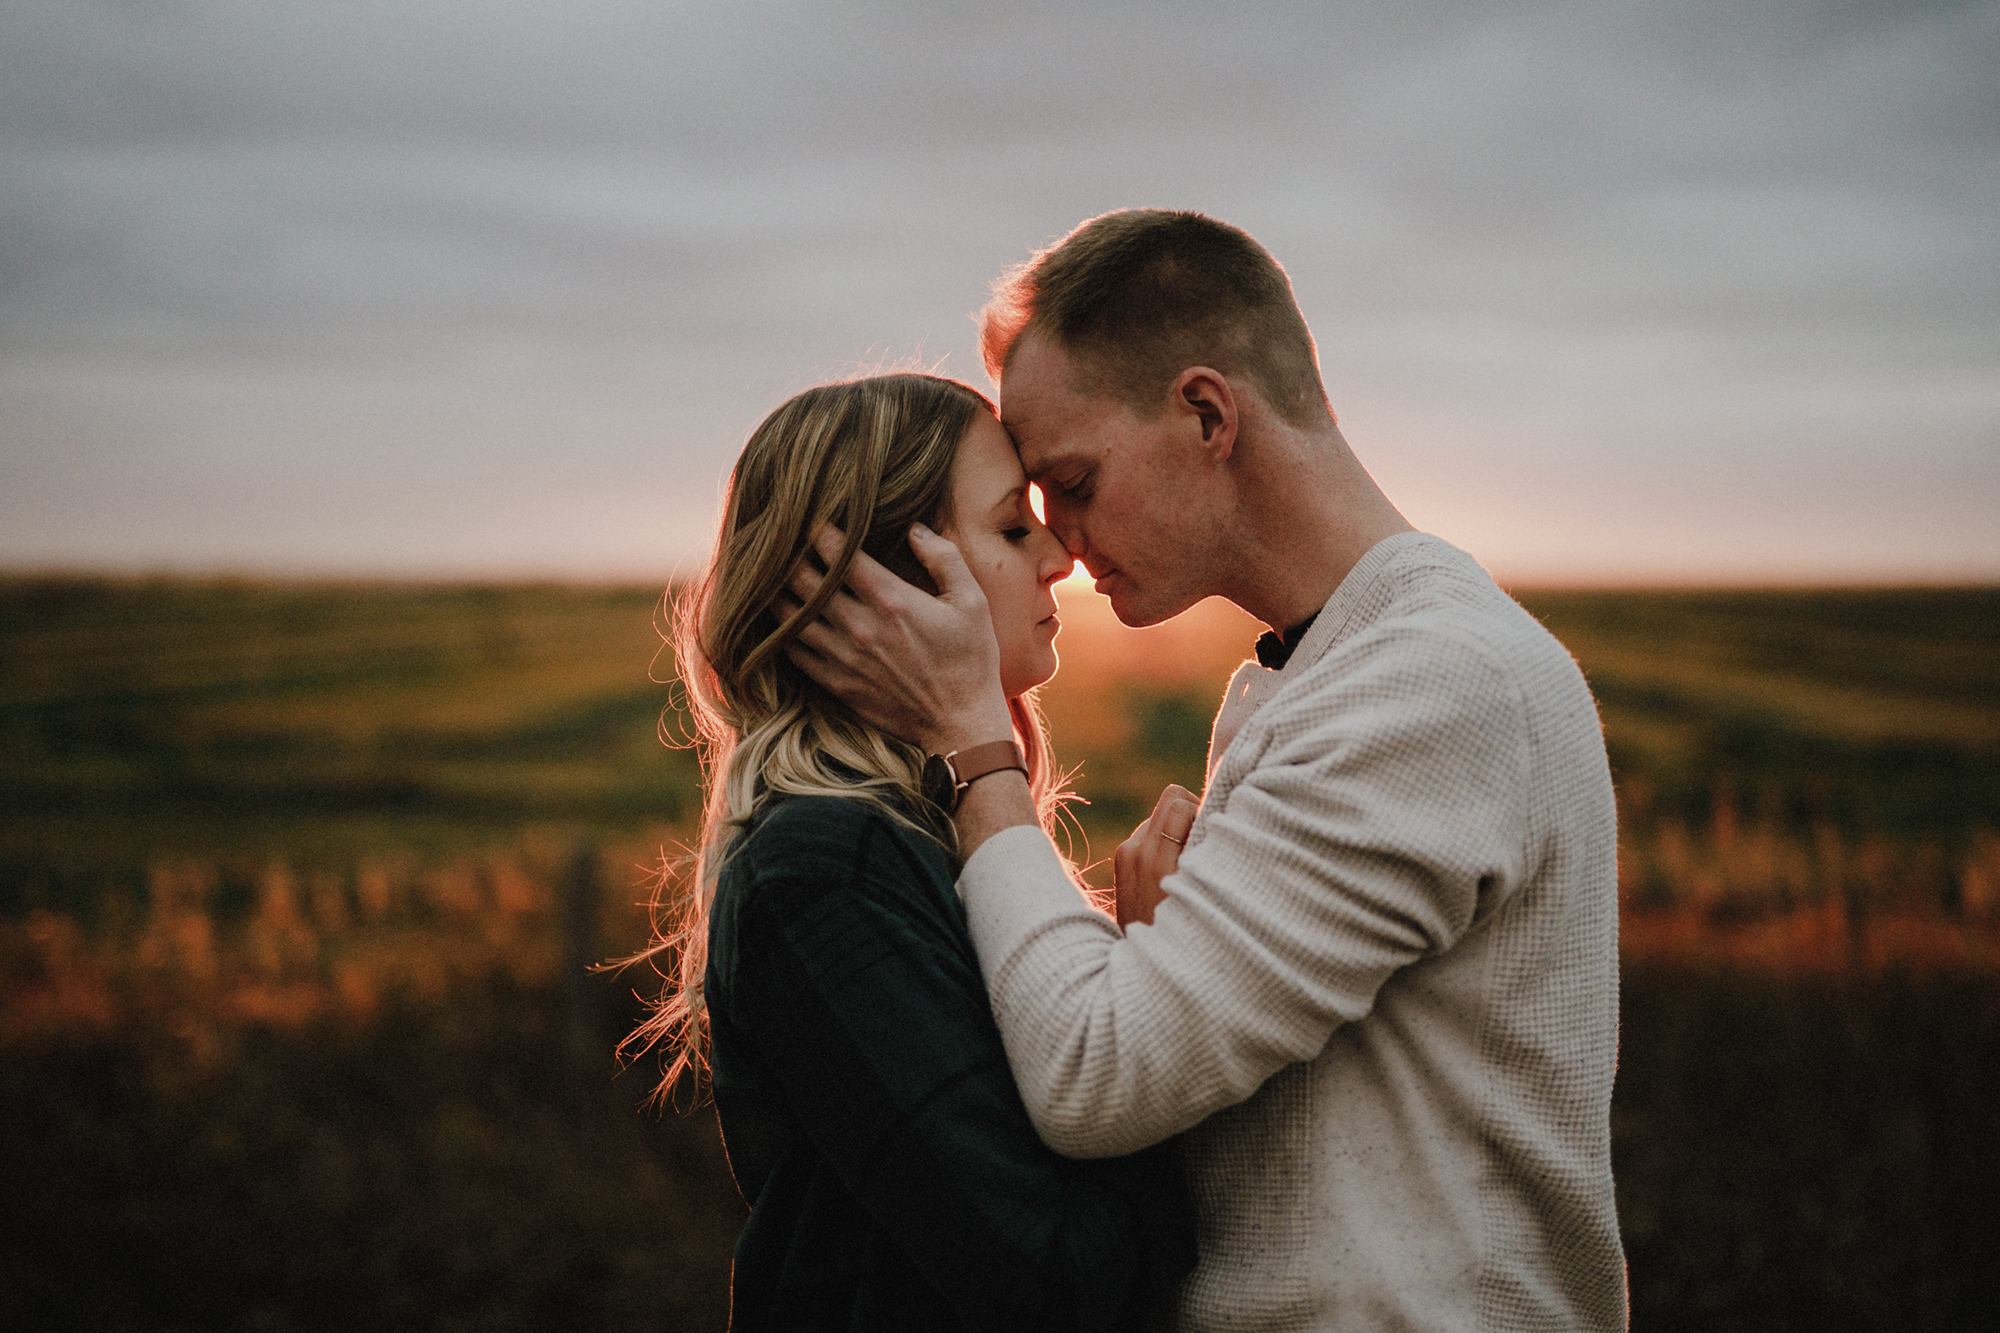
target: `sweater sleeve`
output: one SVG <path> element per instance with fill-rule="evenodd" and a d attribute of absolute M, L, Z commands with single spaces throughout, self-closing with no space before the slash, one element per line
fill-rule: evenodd
<path fill-rule="evenodd" d="M 1270 700 L 1244 727 L 1229 767 L 1251 746 L 1255 762 L 1215 805 L 1206 800 L 1153 924 L 1125 932 L 1085 910 L 1038 829 L 1012 828 L 984 843 L 965 866 L 959 883 L 1001 1031 L 1029 1113 L 1048 1144 L 1077 1158 L 1126 1153 L 1173 1135 L 1248 1097 L 1283 1065 L 1316 1057 L 1339 1025 L 1370 1013 L 1377 990 L 1399 969 L 1447 948 L 1521 880 L 1526 852 L 1527 731 L 1518 690 L 1478 645 L 1448 635 L 1384 628 L 1324 659 Z"/>
<path fill-rule="evenodd" d="M 832 824 L 807 837 L 761 838 L 742 901 L 734 990 L 757 1035 L 759 1052 L 818 1151 L 970 1329 L 1123 1327 L 1142 1298 L 1166 1290 L 1193 1259 L 1178 1176 L 1171 1163 L 1152 1159 L 1096 1163 L 1066 1162 L 1040 1142 L 1016 1091 L 976 966 L 956 921 L 949 883 L 920 861 L 904 835 L 878 814 L 835 800 Z"/>

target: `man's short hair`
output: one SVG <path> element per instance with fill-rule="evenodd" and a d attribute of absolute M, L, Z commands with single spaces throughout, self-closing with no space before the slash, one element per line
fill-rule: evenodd
<path fill-rule="evenodd" d="M 1314 345 L 1284 271 L 1268 252 L 1243 230 L 1192 211 L 1124 210 L 1089 219 L 1056 244 L 995 280 L 992 299 L 980 313 L 981 352 L 989 373 L 998 382 L 1019 339 L 1030 332 L 1050 338 L 1079 364 L 1081 392 L 1106 392 L 1148 416 L 1160 408 L 1173 381 L 1187 366 L 1206 365 L 1229 376 L 1247 376 L 1276 411 L 1295 425 L 1306 426 L 1329 412 Z"/>

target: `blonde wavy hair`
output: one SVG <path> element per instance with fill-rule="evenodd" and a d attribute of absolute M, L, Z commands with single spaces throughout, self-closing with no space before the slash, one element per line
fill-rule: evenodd
<path fill-rule="evenodd" d="M 960 382 L 924 374 L 890 374 L 812 387 L 778 407 L 751 434 L 733 472 L 715 553 L 702 576 L 673 600 L 671 639 L 703 770 L 705 795 L 698 847 L 692 855 L 663 865 L 653 900 L 654 937 L 648 948 L 625 962 L 649 961 L 663 981 L 645 1019 L 618 1048 L 629 1060 L 660 1049 L 664 1073 L 655 1096 L 667 1097 L 684 1073 L 705 1071 L 709 1028 L 703 997 L 709 912 L 719 873 L 736 839 L 763 803 L 783 795 L 834 796 L 863 801 L 957 853 L 953 825 L 921 796 L 922 749 L 872 727 L 792 664 L 784 649 L 836 593 L 858 552 L 865 552 L 913 585 L 938 590 L 909 547 L 907 530 L 919 521 L 942 533 L 952 526 L 952 476 L 957 450 L 978 412 L 997 415 L 988 398 Z M 1043 719 L 1032 691 L 1008 702 L 1042 825 L 1053 830 L 1067 794 L 1051 765 Z M 804 606 L 782 610 L 792 574 L 802 561 L 818 562 L 810 538 L 823 522 L 839 528 L 846 541 L 817 592 Z"/>

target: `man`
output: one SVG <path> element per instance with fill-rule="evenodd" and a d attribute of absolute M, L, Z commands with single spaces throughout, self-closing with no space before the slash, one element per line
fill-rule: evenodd
<path fill-rule="evenodd" d="M 983 349 L 1026 472 L 1043 487 L 1047 521 L 1129 626 L 1158 623 L 1209 595 L 1227 596 L 1273 629 L 1233 680 L 1217 718 L 1198 815 L 1171 793 L 1116 858 L 1122 931 L 1084 904 L 1038 827 L 1021 775 L 1002 767 L 961 786 L 955 817 L 965 861 L 960 888 L 1009 1056 L 1031 1115 L 1050 1145 L 1075 1157 L 1124 1153 L 1177 1134 L 1197 1204 L 1201 1262 L 1176 1299 L 1179 1326 L 1195 1329 L 1605 1329 L 1625 1324 L 1624 1272 L 1609 1168 L 1608 1109 L 1616 1051 L 1615 812 L 1597 712 L 1574 662 L 1466 554 L 1406 524 L 1346 446 L 1321 386 L 1315 350 L 1281 268 L 1245 233 L 1194 213 L 1121 212 L 1094 219 L 1000 285 L 982 323 Z M 1011 735 L 977 588 L 949 545 L 920 530 L 911 539 L 944 593 L 929 598 L 874 566 L 861 567 L 794 659 L 876 722 L 942 755 Z"/>

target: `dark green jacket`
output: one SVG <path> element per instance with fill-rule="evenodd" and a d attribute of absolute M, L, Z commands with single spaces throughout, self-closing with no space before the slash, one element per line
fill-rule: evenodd
<path fill-rule="evenodd" d="M 711 915 L 707 982 L 714 1094 L 733 1172 L 752 1209 L 735 1251 L 731 1328 L 736 1333 L 776 1330 L 1121 1330 L 1138 1328 L 1193 1262 L 1191 1216 L 1177 1168 L 1163 1147 L 1126 1159 L 1078 1162 L 1058 1157 L 1036 1137 L 1010 1073 L 954 886 L 953 865 L 943 847 L 856 800 L 794 796 L 762 809 L 723 866 Z"/>

